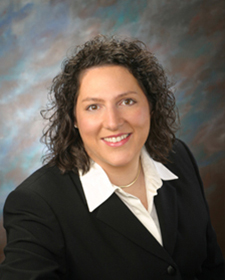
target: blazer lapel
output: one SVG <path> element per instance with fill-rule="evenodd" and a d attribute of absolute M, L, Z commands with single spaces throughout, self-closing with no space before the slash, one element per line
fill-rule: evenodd
<path fill-rule="evenodd" d="M 156 240 L 151 234 L 119 198 L 115 193 L 109 198 L 109 199 L 96 209 L 93 213 L 98 219 L 107 224 L 115 230 L 119 232 L 123 235 L 130 240 L 156 256 L 164 260 L 170 261 L 170 257 L 166 251 Z"/>
<path fill-rule="evenodd" d="M 172 255 L 174 248 L 176 240 L 177 232 L 178 221 L 177 204 L 177 198 L 176 191 L 173 185 L 173 181 L 164 181 L 162 188 L 158 189 L 158 194 L 155 198 L 154 200 L 159 220 L 162 236 L 163 241 L 163 245 L 166 251 L 171 255 Z"/>
<path fill-rule="evenodd" d="M 154 200 L 158 216 L 162 234 L 163 244 L 163 248 L 151 234 L 134 215 L 120 199 L 115 193 L 106 201 L 93 212 L 93 213 L 98 219 L 107 224 L 135 243 L 156 256 L 162 259 L 169 261 L 173 251 L 176 239 L 177 227 L 177 208 L 176 191 L 172 184 L 173 181 L 165 181 L 161 189 L 158 190 L 158 194 Z M 78 176 L 72 173 L 70 175 L 72 180 L 77 187 L 81 198 L 85 204 L 87 204 L 83 190 Z"/>

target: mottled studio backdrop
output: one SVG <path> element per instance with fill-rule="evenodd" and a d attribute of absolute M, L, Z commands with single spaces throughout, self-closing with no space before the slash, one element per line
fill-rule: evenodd
<path fill-rule="evenodd" d="M 177 135 L 188 144 L 197 160 L 204 183 L 213 223 L 221 247 L 225 255 L 225 117 L 225 92 L 225 68 L 224 64 L 225 40 L 225 0 L 219 0 L 115 0 L 30 0 L 0 0 L 0 149 L 0 217 L 6 196 L 24 179 L 32 172 L 41 166 L 41 158 L 44 147 L 39 141 L 44 123 L 41 119 L 39 112 L 46 104 L 46 96 L 53 77 L 59 72 L 61 63 L 65 56 L 75 45 L 79 44 L 100 33 L 107 34 L 117 34 L 129 37 L 135 37 L 145 41 L 167 71 L 169 78 L 173 83 L 181 119 L 181 130 Z M 1 225 L 0 232 L 0 261 L 3 257 L 2 248 L 5 242 L 5 234 Z"/>

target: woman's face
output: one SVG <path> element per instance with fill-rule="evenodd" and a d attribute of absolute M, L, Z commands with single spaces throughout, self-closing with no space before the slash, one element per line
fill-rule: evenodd
<path fill-rule="evenodd" d="M 149 104 L 145 95 L 133 75 L 125 67 L 114 66 L 108 66 L 94 67 L 87 70 L 81 75 L 79 93 L 75 110 L 76 118 L 76 124 L 78 128 L 86 150 L 89 156 L 105 170 L 111 167 L 124 167 L 139 159 L 141 149 L 145 143 L 149 133 L 150 125 L 150 111 Z"/>

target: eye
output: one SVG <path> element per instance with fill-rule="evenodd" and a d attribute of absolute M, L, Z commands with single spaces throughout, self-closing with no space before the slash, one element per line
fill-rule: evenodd
<path fill-rule="evenodd" d="M 129 98 L 128 98 L 122 101 L 123 106 L 124 105 L 132 105 L 136 103 L 133 99 Z"/>
<path fill-rule="evenodd" d="M 89 105 L 86 110 L 91 111 L 93 111 L 99 109 L 99 106 L 96 104 L 91 104 L 93 105 Z"/>

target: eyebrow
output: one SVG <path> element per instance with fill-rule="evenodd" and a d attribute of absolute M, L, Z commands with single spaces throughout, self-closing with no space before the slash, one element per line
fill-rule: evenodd
<path fill-rule="evenodd" d="M 83 98 L 82 102 L 94 101 L 95 102 L 100 102 L 104 101 L 104 100 L 100 98 L 88 97 L 84 99 Z M 119 94 L 116 98 L 120 98 L 126 96 L 130 94 L 137 94 L 137 92 L 133 91 L 129 91 L 124 93 Z"/>

